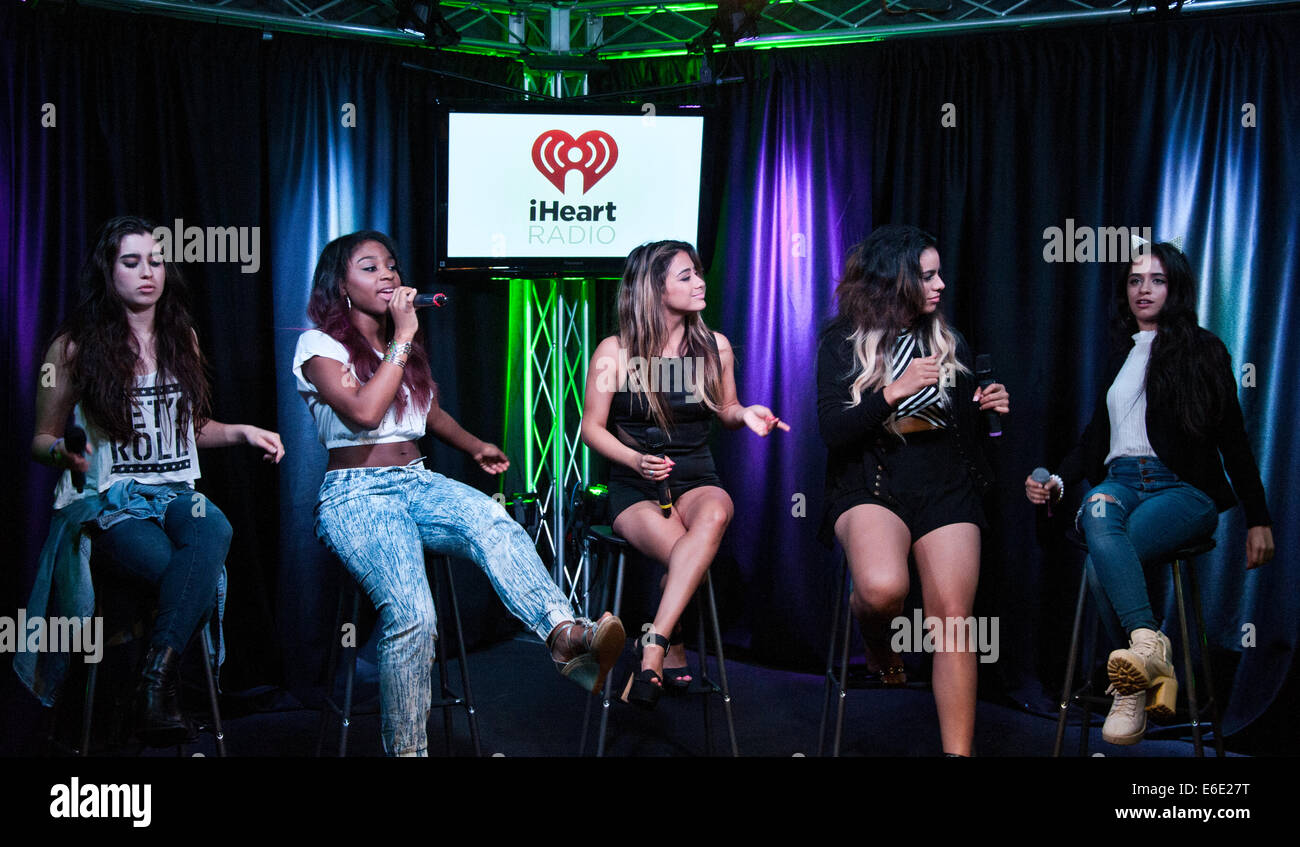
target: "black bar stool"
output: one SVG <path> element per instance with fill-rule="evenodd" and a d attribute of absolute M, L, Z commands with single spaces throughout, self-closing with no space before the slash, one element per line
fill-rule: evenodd
<path fill-rule="evenodd" d="M 1198 702 L 1182 577 L 1185 564 L 1195 618 L 1195 634 L 1200 642 L 1202 666 L 1208 691 L 1216 755 L 1223 758 L 1224 752 L 1218 703 L 1215 697 L 1206 633 L 1198 588 L 1191 559 L 1213 550 L 1217 544 L 1212 536 L 1186 545 L 1173 553 L 1171 561 L 1173 581 L 1181 634 L 1183 658 L 1183 676 L 1196 757 L 1204 757 L 1200 713 L 1203 705 Z M 1060 757 L 1063 746 L 1069 707 L 1077 704 L 1084 710 L 1080 741 L 1080 755 L 1087 755 L 1092 704 L 1110 703 L 1109 698 L 1090 694 L 1093 645 L 1095 641 L 1095 624 L 1088 640 L 1088 656 L 1084 662 L 1085 672 L 1090 677 L 1076 690 L 1074 686 L 1085 608 L 1088 604 L 1088 583 L 1086 567 L 1082 569 L 1067 663 L 1066 674 L 1058 707 L 1058 723 L 1052 756 Z M 1083 539 L 1071 532 L 1065 536 L 1076 547 L 1086 552 L 1088 547 Z"/>
<path fill-rule="evenodd" d="M 449 556 L 437 554 L 435 566 L 427 568 L 435 609 L 436 633 L 435 661 L 439 670 L 440 699 L 434 700 L 430 706 L 443 710 L 445 746 L 450 756 L 452 739 L 452 708 L 459 707 L 465 708 L 475 756 L 482 756 L 476 710 L 473 701 L 461 620 L 453 575 Z M 341 568 L 341 587 L 328 658 L 329 677 L 319 729 L 316 756 L 321 757 L 331 713 L 341 719 L 337 756 L 345 758 L 351 717 L 357 655 L 360 649 L 354 636 L 352 645 L 343 647 L 345 674 L 343 703 L 339 705 L 333 700 L 337 678 L 340 635 L 345 622 L 355 627 L 359 616 L 362 591 L 345 568 Z M 438 563 L 445 575 L 456 634 L 463 696 L 459 696 L 449 687 L 445 646 L 444 612 Z M 352 611 L 345 621 L 344 612 L 348 605 Z"/>
<path fill-rule="evenodd" d="M 205 674 L 210 711 L 211 726 L 206 728 L 213 734 L 218 757 L 226 757 L 224 734 L 219 707 L 215 670 L 218 657 L 214 649 L 209 630 L 210 622 L 206 621 L 199 628 L 200 642 L 203 652 L 202 664 Z M 79 746 L 72 751 L 74 756 L 89 757 L 94 709 L 98 678 L 98 663 L 91 663 L 88 668 L 85 689 Z M 116 644 L 131 639 L 133 635 L 117 632 L 111 640 Z M 103 609 L 98 591 L 96 597 L 95 616 L 103 620 Z M 177 744 L 178 756 L 183 754 L 184 744 Z"/>
<path fill-rule="evenodd" d="M 698 644 L 699 670 L 689 692 L 703 695 L 703 713 L 706 755 L 712 755 L 713 749 L 710 707 L 710 695 L 720 695 L 726 720 L 731 756 L 739 756 L 736 739 L 714 592 L 710 572 L 706 571 L 704 579 L 697 590 L 694 598 L 697 611 L 699 640 Z M 587 541 L 597 546 L 597 556 L 617 552 L 612 611 L 615 616 L 620 615 L 626 556 L 629 543 L 609 527 L 597 525 L 588 530 Z M 611 698 L 612 681 L 607 679 L 603 690 L 596 756 L 603 757 L 606 745 L 608 720 Z M 719 677 L 716 683 L 708 676 L 704 602 L 707 598 L 708 622 L 714 644 Z M 588 695 L 578 756 L 585 754 L 593 695 Z M 608 608 L 609 581 L 607 572 L 603 584 L 600 608 Z"/>
<path fill-rule="evenodd" d="M 852 581 L 849 577 L 846 554 L 842 552 L 836 593 L 837 603 L 832 618 L 825 675 L 826 679 L 818 739 L 817 755 L 822 757 L 825 746 L 827 726 L 832 699 L 838 691 L 832 751 L 832 757 L 839 757 L 841 743 L 845 705 L 849 688 L 849 652 L 853 620 L 851 605 L 848 599 L 852 590 Z M 837 677 L 835 665 L 835 658 L 837 642 L 840 648 L 840 665 Z"/>

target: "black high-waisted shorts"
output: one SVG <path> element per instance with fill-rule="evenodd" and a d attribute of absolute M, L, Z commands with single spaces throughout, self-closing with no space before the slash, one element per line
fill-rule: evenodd
<path fill-rule="evenodd" d="M 867 468 L 868 490 L 849 493 L 836 500 L 828 512 L 827 528 L 831 527 L 845 511 L 858 505 L 873 504 L 882 506 L 900 517 L 907 526 L 913 542 L 935 529 L 950 524 L 968 522 L 986 530 L 987 524 L 980 496 L 969 469 L 951 433 L 947 429 L 908 434 L 905 444 L 880 450 L 878 466 Z M 878 472 L 882 481 L 878 492 L 874 481 Z"/>

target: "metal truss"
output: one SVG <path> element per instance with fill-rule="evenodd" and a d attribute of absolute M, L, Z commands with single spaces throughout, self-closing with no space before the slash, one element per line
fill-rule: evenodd
<path fill-rule="evenodd" d="M 590 279 L 550 279 L 522 282 L 528 288 L 522 306 L 525 349 L 523 381 L 525 416 L 525 477 L 528 490 L 537 492 L 541 523 L 536 541 L 543 554 L 551 554 L 552 576 L 571 601 L 581 597 L 580 607 L 586 611 L 589 577 L 585 555 L 568 562 L 566 541 L 568 503 L 575 488 L 589 484 L 589 450 L 581 443 L 580 430 L 589 349 L 589 319 Z"/>
<path fill-rule="evenodd" d="M 627 58 L 685 54 L 693 41 L 697 50 L 707 41 L 720 47 L 729 37 L 717 35 L 715 20 L 728 29 L 732 14 L 719 15 L 719 3 L 633 0 L 580 0 L 573 2 L 526 0 L 442 0 L 438 9 L 447 24 L 460 35 L 459 43 L 446 49 L 520 57 Z M 1095 22 L 1131 16 L 1131 0 L 769 0 L 724 0 L 729 12 L 745 6 L 760 11 L 736 46 L 757 49 L 882 40 L 890 37 Z M 369 38 L 426 45 L 419 22 L 403 17 L 398 8 L 411 6 L 407 0 L 80 0 L 82 4 L 258 27 L 266 31 L 286 31 Z M 1184 0 L 1178 15 L 1295 5 L 1294 0 Z M 560 98 L 585 90 L 585 81 L 577 71 L 552 68 L 540 89 Z M 1152 3 L 1163 5 L 1176 0 L 1139 0 L 1142 15 L 1156 13 Z M 417 15 L 424 17 L 431 0 L 414 0 Z"/>

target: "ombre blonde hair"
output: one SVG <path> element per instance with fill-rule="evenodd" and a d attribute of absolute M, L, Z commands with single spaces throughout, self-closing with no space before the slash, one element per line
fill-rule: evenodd
<path fill-rule="evenodd" d="M 700 257 L 692 244 L 679 241 L 660 241 L 636 247 L 627 257 L 617 296 L 619 342 L 631 359 L 646 362 L 659 361 L 668 338 L 668 329 L 664 320 L 662 303 L 669 266 L 679 252 L 687 252 L 697 273 L 703 273 Z M 720 396 L 721 364 L 715 338 L 698 312 L 684 316 L 684 332 L 681 355 L 703 364 L 702 372 L 695 376 L 695 397 L 716 413 Z M 653 421 L 667 433 L 672 429 L 671 412 L 660 391 L 653 391 L 649 385 L 634 385 L 630 373 L 628 390 L 645 396 Z"/>
<path fill-rule="evenodd" d="M 939 311 L 925 314 L 925 288 L 921 278 L 920 257 L 924 251 L 937 245 L 934 237 L 914 226 L 891 224 L 877 228 L 850 252 L 836 292 L 839 318 L 851 328 L 849 336 L 854 352 L 855 366 L 847 377 L 852 379 L 849 409 L 861 403 L 864 393 L 882 388 L 892 382 L 891 369 L 892 353 L 898 334 L 910 328 L 931 355 L 938 354 L 941 374 L 970 373 L 958 359 L 956 337 Z M 948 387 L 942 377 L 937 387 L 945 407 L 949 402 Z M 896 414 L 891 414 L 884 424 L 887 430 L 898 436 Z"/>

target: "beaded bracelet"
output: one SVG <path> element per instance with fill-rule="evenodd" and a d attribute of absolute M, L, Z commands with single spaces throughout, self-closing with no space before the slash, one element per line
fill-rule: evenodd
<path fill-rule="evenodd" d="M 1065 486 L 1062 478 L 1056 474 L 1051 474 L 1049 478 L 1049 482 L 1056 481 L 1058 488 L 1058 493 L 1056 499 L 1059 503 L 1064 497 Z"/>
<path fill-rule="evenodd" d="M 57 452 L 58 445 L 66 439 L 62 438 L 58 438 L 49 446 L 48 451 L 50 457 L 53 463 L 57 466 L 59 463 L 59 458 Z"/>

